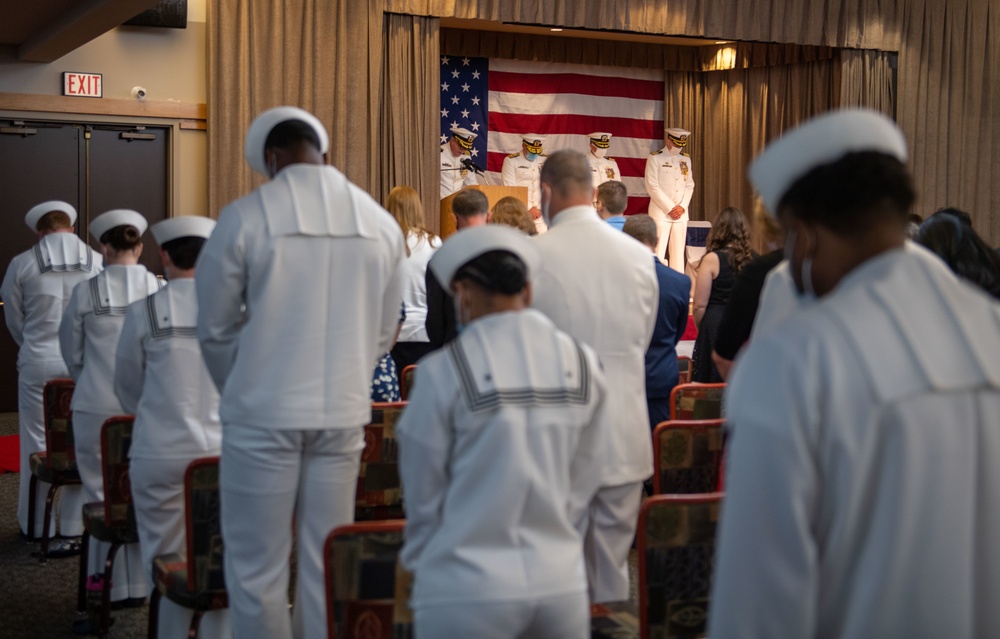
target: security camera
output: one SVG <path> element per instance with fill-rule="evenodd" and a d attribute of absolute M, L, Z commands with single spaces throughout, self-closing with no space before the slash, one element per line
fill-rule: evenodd
<path fill-rule="evenodd" d="M 143 101 L 146 97 L 147 91 L 144 87 L 136 86 L 131 89 L 131 97 L 139 101 Z"/>

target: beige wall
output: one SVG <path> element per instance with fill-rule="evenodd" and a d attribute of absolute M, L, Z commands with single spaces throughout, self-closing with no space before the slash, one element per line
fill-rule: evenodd
<path fill-rule="evenodd" d="M 5 109 L 5 94 L 28 94 L 36 96 L 61 96 L 61 72 L 68 71 L 102 73 L 105 99 L 131 100 L 131 87 L 140 86 L 146 88 L 148 104 L 165 103 L 184 105 L 205 104 L 207 95 L 206 56 L 206 0 L 189 0 L 187 29 L 162 29 L 131 27 L 118 27 L 52 63 L 19 62 L 9 51 L 0 51 L 0 117 L 9 117 L 84 122 L 117 122 L 131 124 L 173 125 L 171 214 L 208 214 L 207 167 L 207 137 L 204 130 L 181 129 L 177 119 L 128 115 L 91 115 L 84 113 L 48 113 L 43 110 L 28 112 Z"/>

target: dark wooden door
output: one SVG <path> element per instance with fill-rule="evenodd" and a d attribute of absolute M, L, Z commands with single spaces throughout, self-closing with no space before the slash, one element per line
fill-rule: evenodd
<path fill-rule="evenodd" d="M 0 268 L 5 272 L 12 258 L 31 247 L 38 237 L 24 225 L 24 216 L 28 209 L 42 201 L 57 199 L 66 201 L 75 206 L 79 213 L 77 228 L 80 237 L 90 241 L 88 221 L 111 208 L 132 208 L 142 213 L 152 224 L 167 217 L 169 198 L 168 145 L 169 128 L 155 128 L 139 130 L 133 127 L 92 126 L 80 123 L 51 123 L 0 119 Z M 16 345 L 4 326 L 0 330 L 0 413 L 17 411 Z M 142 262 L 159 275 L 162 269 L 151 238 L 146 237 Z"/>

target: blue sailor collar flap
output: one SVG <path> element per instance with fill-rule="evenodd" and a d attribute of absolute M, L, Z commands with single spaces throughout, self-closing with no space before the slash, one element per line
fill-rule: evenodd
<path fill-rule="evenodd" d="M 94 254 L 85 243 L 72 233 L 52 233 L 43 237 L 33 248 L 34 257 L 41 273 L 55 272 L 88 271 L 92 270 L 94 266 Z"/>
<path fill-rule="evenodd" d="M 365 206 L 361 199 L 369 197 L 348 181 L 344 175 L 332 167 L 303 164 L 287 166 L 271 181 L 259 188 L 259 194 L 269 230 L 273 236 L 299 235 L 321 237 L 356 237 L 377 238 L 378 223 L 372 217 L 372 207 Z"/>

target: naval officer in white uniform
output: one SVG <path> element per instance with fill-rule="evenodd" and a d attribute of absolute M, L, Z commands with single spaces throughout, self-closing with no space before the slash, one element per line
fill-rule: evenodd
<path fill-rule="evenodd" d="M 587 158 L 591 167 L 593 178 L 593 185 L 595 189 L 601 184 L 607 181 L 621 181 L 621 175 L 617 160 L 606 156 L 611 143 L 612 134 L 605 132 L 594 132 L 589 135 L 589 151 Z"/>
<path fill-rule="evenodd" d="M 662 261 L 666 252 L 668 259 L 668 266 L 678 272 L 684 273 L 684 254 L 689 208 L 695 185 L 690 157 L 683 151 L 689 140 L 690 132 L 679 128 L 666 129 L 666 144 L 664 148 L 651 154 L 647 160 L 645 171 L 645 186 L 650 197 L 649 214 L 656 222 L 659 230 L 659 240 L 656 252 L 658 258 Z"/>
<path fill-rule="evenodd" d="M 550 232 L 534 240 L 542 256 L 542 266 L 534 280 L 532 305 L 546 314 L 562 330 L 595 349 L 601 359 L 609 386 L 608 401 L 615 428 L 600 465 L 601 484 L 583 523 L 592 602 L 620 601 L 629 598 L 628 556 L 637 523 L 643 480 L 652 475 L 652 451 L 645 392 L 645 353 L 653 335 L 658 305 L 658 282 L 648 248 L 599 219 L 592 205 L 593 190 L 589 163 L 581 152 L 562 150 L 548 158 L 541 176 L 542 208 L 550 222 Z"/>
<path fill-rule="evenodd" d="M 535 134 L 525 134 L 522 138 L 522 147 L 520 151 L 508 155 L 503 161 L 501 178 L 503 186 L 522 186 L 527 188 L 527 205 L 539 233 L 544 233 L 547 228 L 546 223 L 542 216 L 540 205 L 541 200 L 540 179 L 540 173 L 546 157 L 543 153 L 543 145 L 546 137 Z"/>
<path fill-rule="evenodd" d="M 116 352 L 115 391 L 125 411 L 136 416 L 130 456 L 130 477 L 143 565 L 149 589 L 153 589 L 152 564 L 156 556 L 172 553 L 186 554 L 184 477 L 188 464 L 197 458 L 219 455 L 222 432 L 218 414 L 219 396 L 205 366 L 197 340 L 197 306 L 193 271 L 198 254 L 216 223 L 208 217 L 180 216 L 155 223 L 150 230 L 160 248 L 160 257 L 169 282 L 162 290 L 129 306 Z M 193 612 L 164 598 L 160 602 L 159 638 L 186 637 Z M 199 629 L 206 636 L 223 638 L 230 635 L 227 609 L 205 613 Z"/>
<path fill-rule="evenodd" d="M 263 112 L 248 129 L 244 153 L 251 168 L 271 181 L 221 210 L 216 228 L 200 255 L 195 278 L 198 301 L 198 334 L 207 367 L 221 395 L 220 416 L 224 429 L 220 472 L 221 518 L 225 539 L 225 569 L 234 636 L 245 638 L 288 639 L 294 637 L 326 637 L 322 548 L 331 529 L 353 521 L 356 485 L 364 439 L 363 426 L 371 421 L 370 388 L 374 364 L 389 350 L 397 329 L 403 288 L 404 237 L 395 219 L 369 196 L 324 161 L 329 144 L 325 127 L 312 115 L 295 107 L 280 107 Z M 293 517 L 297 539 L 298 567 L 293 618 L 289 618 L 287 601 Z"/>
<path fill-rule="evenodd" d="M 442 286 L 451 290 L 463 332 L 445 347 L 422 360 L 411 401 L 397 426 L 401 472 L 408 516 L 402 563 L 415 574 L 412 595 L 416 635 L 423 639 L 444 639 L 453 637 L 583 639 L 589 636 L 586 572 L 581 538 L 575 526 L 599 485 L 610 417 L 603 372 L 594 350 L 565 334 L 540 312 L 529 308 L 532 295 L 530 280 L 540 258 L 532 240 L 512 228 L 491 225 L 466 230 L 447 240 L 429 264 Z"/>
<path fill-rule="evenodd" d="M 38 482 L 35 505 L 35 521 L 31 527 L 28 522 L 30 473 L 28 460 L 32 454 L 45 450 L 43 387 L 48 380 L 69 375 L 59 350 L 58 330 L 62 315 L 75 285 L 96 275 L 102 270 L 103 259 L 74 234 L 73 229 L 77 216 L 75 208 L 63 201 L 48 201 L 35 206 L 25 215 L 25 224 L 38 236 L 38 242 L 29 250 L 16 256 L 10 263 L 0 290 L 7 327 L 18 347 L 18 409 L 20 444 L 20 468 L 17 516 L 21 532 L 26 535 L 32 526 L 36 536 L 41 534 L 48 483 Z M 64 536 L 82 535 L 82 488 L 77 485 L 64 487 L 60 490 L 58 532 Z M 57 529 L 54 520 L 49 530 L 54 534 Z"/>
<path fill-rule="evenodd" d="M 872 111 L 846 110 L 817 117 L 773 142 L 750 167 L 750 177 L 770 212 L 778 216 L 786 230 L 791 277 L 799 294 L 816 298 L 752 341 L 734 369 L 725 401 L 732 434 L 710 612 L 710 637 L 986 637 L 998 634 L 1000 610 L 995 601 L 1000 575 L 1000 465 L 1000 305 L 950 272 L 940 259 L 906 241 L 908 214 L 916 195 L 905 164 L 907 151 L 903 135 L 891 120 Z"/>
<path fill-rule="evenodd" d="M 118 209 L 101 214 L 90 223 L 91 235 L 100 242 L 106 269 L 96 277 L 77 285 L 62 319 L 59 334 L 61 351 L 69 371 L 76 382 L 72 403 L 76 459 L 83 485 L 86 503 L 100 501 L 104 498 L 100 436 L 103 424 L 110 417 L 122 414 L 124 410 L 114 391 L 114 370 L 116 349 L 128 306 L 159 290 L 160 285 L 156 277 L 138 262 L 143 246 L 141 238 L 147 227 L 146 219 L 138 211 Z M 130 605 L 141 604 L 148 592 L 138 544 L 125 545 L 118 553 L 112 580 L 111 601 L 130 599 Z M 102 573 L 109 545 L 92 539 L 89 544 L 88 574 Z"/>
<path fill-rule="evenodd" d="M 477 135 L 469 130 L 459 127 L 454 127 L 450 129 L 452 135 L 448 141 L 441 145 L 440 159 L 440 195 L 442 199 L 456 192 L 464 187 L 477 184 L 476 174 L 463 165 L 463 160 L 470 159 L 470 153 Z"/>

